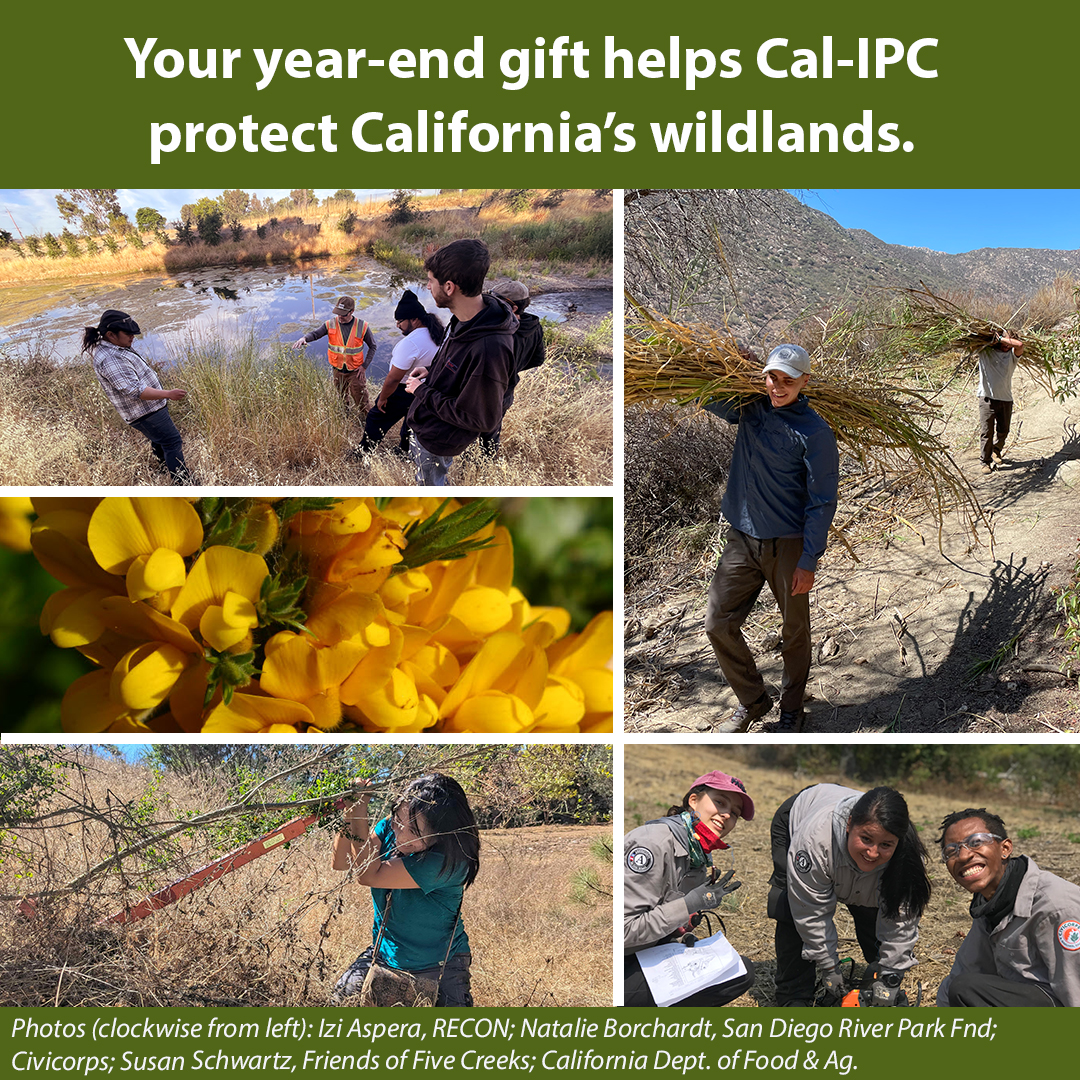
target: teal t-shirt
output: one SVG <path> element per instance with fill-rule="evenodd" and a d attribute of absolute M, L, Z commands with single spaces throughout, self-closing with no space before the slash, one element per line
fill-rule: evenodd
<path fill-rule="evenodd" d="M 402 856 L 403 865 L 418 887 L 414 889 L 371 889 L 374 911 L 373 942 L 377 940 L 388 896 L 391 900 L 385 928 L 379 948 L 379 958 L 390 967 L 413 971 L 435 968 L 446 958 L 451 932 L 455 935 L 449 956 L 469 952 L 469 943 L 461 920 L 457 918 L 463 895 L 467 869 L 463 867 L 453 874 L 443 874 L 444 856 L 431 850 Z M 376 825 L 374 833 L 380 844 L 380 859 L 386 861 L 397 855 L 390 819 L 384 819 Z"/>

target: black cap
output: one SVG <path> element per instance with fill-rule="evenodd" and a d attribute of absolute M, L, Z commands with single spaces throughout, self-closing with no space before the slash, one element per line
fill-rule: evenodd
<path fill-rule="evenodd" d="M 108 309 L 102 315 L 98 325 L 98 331 L 103 334 L 112 331 L 124 331 L 133 335 L 137 335 L 141 333 L 139 326 L 132 317 L 125 312 L 114 309 Z"/>

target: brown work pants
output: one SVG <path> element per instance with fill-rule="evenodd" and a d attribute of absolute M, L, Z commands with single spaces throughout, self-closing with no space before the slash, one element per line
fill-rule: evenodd
<path fill-rule="evenodd" d="M 347 406 L 355 411 L 359 422 L 364 422 L 371 405 L 364 369 L 348 370 L 333 368 L 333 378 L 335 387 Z"/>
<path fill-rule="evenodd" d="M 1013 401 L 988 398 L 979 398 L 980 439 L 981 443 L 981 461 L 987 465 L 992 464 L 992 453 L 1001 454 L 1010 430 Z"/>
<path fill-rule="evenodd" d="M 809 594 L 791 595 L 793 575 L 803 550 L 803 538 L 758 540 L 732 528 L 710 586 L 705 629 L 722 671 L 741 704 L 750 705 L 764 693 L 764 683 L 741 631 L 764 585 L 768 584 L 779 606 L 782 616 L 782 655 L 784 667 L 780 705 L 783 712 L 802 708 L 812 657 Z"/>

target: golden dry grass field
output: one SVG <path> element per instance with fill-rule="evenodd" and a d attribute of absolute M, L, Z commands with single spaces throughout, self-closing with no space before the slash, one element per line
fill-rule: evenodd
<path fill-rule="evenodd" d="M 814 783 L 837 783 L 867 791 L 874 783 L 853 781 L 835 773 L 810 774 L 777 767 L 763 767 L 740 760 L 741 749 L 701 745 L 632 745 L 625 747 L 624 832 L 665 813 L 669 806 L 678 803 L 694 778 L 716 768 L 741 778 L 755 803 L 755 818 L 741 823 L 728 838 L 731 851 L 714 853 L 715 864 L 724 868 L 733 865 L 743 886 L 724 901 L 721 911 L 731 943 L 757 966 L 757 985 L 732 1005 L 743 1007 L 773 1007 L 774 952 L 772 923 L 767 917 L 768 880 L 772 870 L 769 830 L 773 813 L 785 799 Z M 1014 840 L 1016 853 L 1031 856 L 1041 868 L 1080 884 L 1080 807 L 1074 797 L 1065 805 L 1042 803 L 996 791 L 911 790 L 899 783 L 918 830 L 931 855 L 928 867 L 934 890 L 930 905 L 921 920 L 916 969 L 904 982 L 909 994 L 915 982 L 923 983 L 922 1006 L 934 1006 L 937 988 L 950 970 L 953 958 L 972 921 L 968 913 L 970 895 L 954 883 L 935 853 L 939 822 L 950 812 L 972 806 L 985 807 L 1002 816 Z M 859 973 L 864 966 L 849 913 L 840 905 L 836 917 L 841 957 L 854 956 Z"/>
<path fill-rule="evenodd" d="M 39 903 L 35 919 L 21 917 L 12 901 L 0 903 L 0 1006 L 321 1006 L 343 970 L 371 943 L 371 891 L 330 868 L 333 830 L 316 826 L 286 848 L 260 858 L 149 917 L 128 926 L 100 922 L 116 911 L 230 850 L 234 843 L 216 848 L 203 829 L 181 841 L 184 853 L 169 855 L 169 866 L 154 867 L 154 857 L 126 861 L 124 874 L 111 873 L 65 900 Z M 595 1006 L 611 1004 L 611 862 L 596 859 L 593 846 L 612 837 L 606 825 L 560 826 L 481 831 L 481 871 L 465 897 L 462 917 L 473 950 L 472 988 L 476 1006 Z M 9 844 L 1 848 L 0 893 L 8 895 L 53 887 L 68 880 L 109 851 L 107 830 L 94 824 L 37 832 L 30 862 L 12 857 Z M 60 797 L 103 807 L 106 797 L 137 803 L 147 784 L 147 770 L 118 761 L 100 761 Z M 220 805 L 220 794 L 199 781 L 166 775 L 153 797 L 175 817 Z M 596 887 L 582 889 L 577 883 L 584 875 Z"/>

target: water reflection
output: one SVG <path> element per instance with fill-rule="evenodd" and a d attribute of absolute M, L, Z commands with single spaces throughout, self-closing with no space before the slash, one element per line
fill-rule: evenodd
<path fill-rule="evenodd" d="M 428 311 L 437 309 L 426 287 L 371 260 L 344 259 L 323 261 L 298 267 L 209 267 L 175 274 L 128 275 L 110 280 L 48 282 L 0 289 L 0 344 L 42 344 L 58 359 L 77 356 L 84 327 L 96 324 L 103 309 L 116 308 L 132 313 L 144 331 L 138 349 L 150 358 L 164 360 L 182 354 L 193 342 L 253 335 L 263 343 L 290 343 L 331 317 L 331 310 L 339 295 L 352 295 L 358 315 L 370 324 L 379 346 L 372 375 L 385 373 L 393 346 L 400 338 L 392 313 L 405 287 L 413 290 Z M 529 310 L 541 317 L 562 322 L 570 309 L 611 311 L 611 293 L 600 290 L 596 292 L 549 294 L 535 298 Z M 307 347 L 311 357 L 326 357 L 326 338 Z M 445 323 L 448 312 L 439 313 Z"/>

